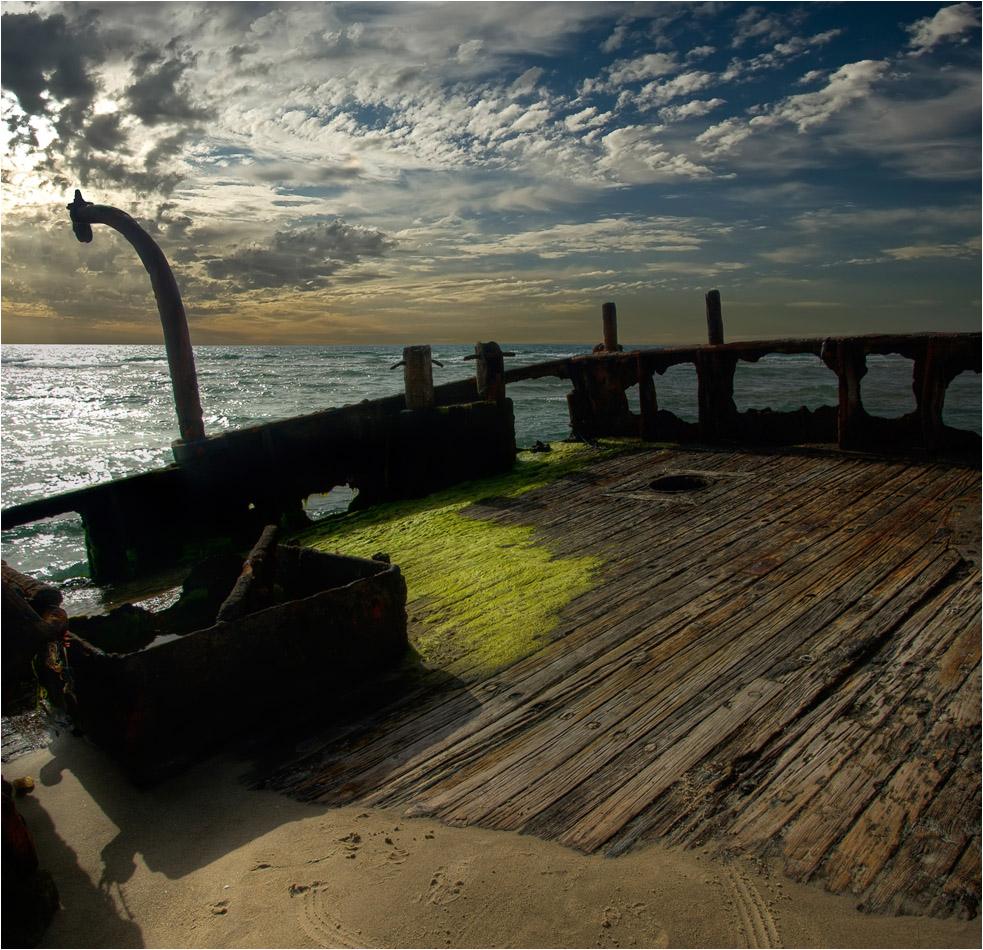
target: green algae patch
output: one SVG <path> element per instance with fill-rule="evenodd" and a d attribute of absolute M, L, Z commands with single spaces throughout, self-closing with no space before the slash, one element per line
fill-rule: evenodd
<path fill-rule="evenodd" d="M 427 665 L 443 668 L 465 677 L 486 676 L 516 662 L 548 642 L 563 608 L 573 599 L 591 589 L 604 562 L 597 557 L 560 555 L 535 538 L 532 526 L 507 525 L 468 515 L 465 509 L 484 498 L 521 495 L 599 458 L 624 449 L 621 445 L 598 452 L 576 444 L 560 444 L 550 453 L 520 453 L 511 472 L 497 477 L 471 482 L 419 499 L 382 504 L 363 511 L 326 518 L 304 535 L 303 542 L 315 547 L 363 557 L 385 552 L 400 567 L 406 579 L 413 645 Z"/>

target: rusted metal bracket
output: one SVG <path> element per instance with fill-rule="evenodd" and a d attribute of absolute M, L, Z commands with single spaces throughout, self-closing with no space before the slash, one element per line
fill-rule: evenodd
<path fill-rule="evenodd" d="M 161 319 L 181 438 L 185 442 L 196 442 L 205 438 L 204 426 L 193 353 L 184 306 L 172 271 L 160 247 L 131 216 L 116 208 L 96 205 L 83 199 L 80 190 L 76 189 L 73 203 L 68 205 L 74 233 L 81 243 L 90 243 L 93 238 L 91 224 L 105 224 L 118 231 L 134 247 L 150 277 Z"/>

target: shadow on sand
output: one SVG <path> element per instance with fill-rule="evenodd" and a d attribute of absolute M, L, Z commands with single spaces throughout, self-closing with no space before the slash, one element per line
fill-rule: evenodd
<path fill-rule="evenodd" d="M 466 693 L 459 680 L 410 660 L 399 672 L 360 684 L 356 690 L 323 698 L 322 716 L 298 719 L 283 714 L 261 731 L 232 740 L 213 757 L 151 788 L 135 788 L 108 755 L 87 740 L 63 730 L 47 747 L 50 758 L 37 775 L 40 795 L 19 800 L 18 806 L 34 836 L 42 867 L 51 870 L 62 897 L 62 909 L 41 945 L 61 946 L 78 927 L 100 935 L 101 946 L 143 947 L 139 922 L 129 916 L 126 892 L 139 860 L 152 872 L 176 881 L 281 826 L 327 810 L 328 806 L 286 800 L 255 780 L 278 764 L 302 758 L 327 738 L 378 727 L 388 709 L 402 708 L 423 692 L 429 697 L 449 691 L 459 697 Z M 61 828 L 44 806 L 44 789 L 61 785 L 69 776 L 81 786 L 80 807 L 91 811 L 74 817 L 68 830 Z M 77 836 L 107 840 L 98 856 L 102 867 L 84 867 L 73 845 Z"/>

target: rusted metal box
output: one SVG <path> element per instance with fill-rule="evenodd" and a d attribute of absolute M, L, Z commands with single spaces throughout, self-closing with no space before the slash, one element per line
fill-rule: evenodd
<path fill-rule="evenodd" d="M 58 694 L 79 728 L 116 759 L 136 785 L 148 785 L 179 772 L 195 761 L 222 750 L 236 735 L 293 716 L 319 715 L 334 696 L 399 663 L 406 652 L 406 584 L 396 564 L 326 553 L 295 545 L 276 545 L 274 582 L 262 605 L 230 621 L 215 620 L 220 607 L 239 577 L 242 559 L 211 558 L 193 568 L 175 605 L 157 613 L 127 604 L 104 616 L 71 618 L 65 641 L 48 656 L 49 689 Z"/>

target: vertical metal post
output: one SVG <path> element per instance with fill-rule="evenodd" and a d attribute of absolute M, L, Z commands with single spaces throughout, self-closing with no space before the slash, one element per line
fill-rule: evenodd
<path fill-rule="evenodd" d="M 495 341 L 487 343 L 475 343 L 476 373 L 476 386 L 479 398 L 485 401 L 500 402 L 505 399 L 504 362 L 504 353 Z"/>
<path fill-rule="evenodd" d="M 721 306 L 721 298 L 718 290 L 711 290 L 705 295 L 707 321 L 708 343 L 712 345 L 723 344 L 724 340 Z"/>
<path fill-rule="evenodd" d="M 612 302 L 602 304 L 603 340 L 603 349 L 607 352 L 619 352 L 621 348 L 618 343 L 617 318 L 616 305 Z"/>
<path fill-rule="evenodd" d="M 403 348 L 404 386 L 407 409 L 431 408 L 435 403 L 433 380 L 431 348 L 428 344 Z"/>
<path fill-rule="evenodd" d="M 637 359 L 637 371 L 639 383 L 640 432 L 643 441 L 652 441 L 656 439 L 658 406 L 657 394 L 653 376 L 654 368 L 639 352 Z"/>

